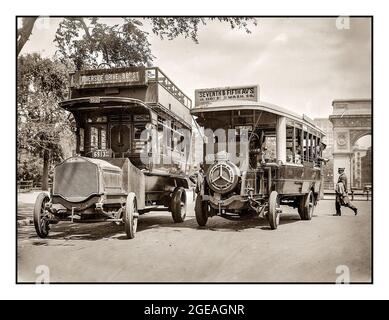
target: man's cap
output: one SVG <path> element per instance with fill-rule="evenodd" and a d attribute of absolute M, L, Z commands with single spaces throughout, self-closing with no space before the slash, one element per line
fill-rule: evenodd
<path fill-rule="evenodd" d="M 343 170 L 344 172 L 345 168 L 338 168 L 338 170 Z"/>

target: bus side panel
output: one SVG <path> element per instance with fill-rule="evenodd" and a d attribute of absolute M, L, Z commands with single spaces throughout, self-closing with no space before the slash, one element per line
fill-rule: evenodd
<path fill-rule="evenodd" d="M 136 167 L 126 158 L 115 158 L 107 160 L 112 164 L 118 166 L 122 169 L 122 174 L 123 188 L 126 193 L 134 192 L 137 198 L 137 203 L 138 209 L 145 209 L 145 177 L 141 170 Z"/>
<path fill-rule="evenodd" d="M 139 169 L 135 166 L 129 161 L 128 162 L 128 192 L 133 192 L 135 193 L 138 200 L 137 203 L 138 209 L 144 209 L 145 207 L 145 177 L 141 170 Z"/>
<path fill-rule="evenodd" d="M 155 201 L 159 204 L 169 205 L 171 193 L 173 192 L 176 187 L 182 187 L 188 190 L 189 186 L 188 178 L 165 175 L 160 175 L 156 173 L 150 173 L 145 176 L 145 181 L 146 199 L 149 201 Z"/>
<path fill-rule="evenodd" d="M 315 168 L 313 169 L 314 173 L 314 181 L 315 179 L 314 186 L 314 192 L 318 194 L 321 192 L 322 179 L 321 176 L 321 170 L 319 168 Z"/>
<path fill-rule="evenodd" d="M 301 194 L 305 188 L 304 183 L 305 168 L 303 166 L 293 165 L 283 165 L 279 167 L 278 172 L 277 186 L 276 189 L 278 193 L 287 195 L 288 194 Z"/>
<path fill-rule="evenodd" d="M 166 108 L 169 109 L 175 114 L 186 122 L 187 124 L 191 124 L 192 119 L 191 117 L 190 110 L 182 104 L 182 101 L 178 101 L 176 97 L 175 97 L 165 89 L 162 85 L 158 84 L 158 90 L 157 88 L 158 96 L 158 102 Z"/>
<path fill-rule="evenodd" d="M 144 102 L 145 101 L 147 103 L 157 103 L 158 101 L 158 84 L 154 82 L 150 82 L 147 88 L 147 89 Z"/>
<path fill-rule="evenodd" d="M 278 174 L 276 189 L 278 193 L 287 195 L 290 194 L 307 194 L 311 189 L 313 187 L 315 193 L 319 194 L 321 185 L 321 172 L 319 168 L 309 167 L 310 166 L 287 165 L 283 165 L 279 167 Z"/>

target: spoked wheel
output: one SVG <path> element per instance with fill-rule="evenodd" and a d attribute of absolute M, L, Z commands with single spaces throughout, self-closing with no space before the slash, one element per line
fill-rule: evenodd
<path fill-rule="evenodd" d="M 208 206 L 207 202 L 203 201 L 202 200 L 201 195 L 197 195 L 195 205 L 195 212 L 196 220 L 199 226 L 205 226 L 207 222 L 208 218 Z"/>
<path fill-rule="evenodd" d="M 175 223 L 179 223 L 184 222 L 186 216 L 187 206 L 187 201 L 185 189 L 182 187 L 177 187 L 174 191 L 172 195 L 171 206 L 172 217 Z"/>
<path fill-rule="evenodd" d="M 268 213 L 268 218 L 271 230 L 277 229 L 278 225 L 279 225 L 281 209 L 280 208 L 280 203 L 279 199 L 278 194 L 276 191 L 272 191 L 269 198 Z"/>
<path fill-rule="evenodd" d="M 309 193 L 302 197 L 300 201 L 298 210 L 301 220 L 310 220 L 312 219 L 315 205 L 315 196 L 311 189 Z"/>
<path fill-rule="evenodd" d="M 124 217 L 124 221 L 125 231 L 128 239 L 133 239 L 135 236 L 137 228 L 138 216 L 137 204 L 136 197 L 134 193 L 130 193 L 127 197 L 127 200 L 125 208 Z"/>
<path fill-rule="evenodd" d="M 50 201 L 50 199 L 47 193 L 42 192 L 38 196 L 35 203 L 33 215 L 33 219 L 35 228 L 37 235 L 41 238 L 45 238 L 48 236 L 50 228 L 49 223 L 49 221 L 50 215 L 45 208 L 46 204 Z"/>

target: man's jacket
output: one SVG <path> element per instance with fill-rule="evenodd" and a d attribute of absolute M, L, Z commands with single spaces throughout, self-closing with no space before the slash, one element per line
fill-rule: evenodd
<path fill-rule="evenodd" d="M 338 183 L 336 185 L 335 190 L 336 194 L 342 196 L 346 194 L 346 190 L 344 186 L 344 183 L 342 181 L 338 181 Z"/>
<path fill-rule="evenodd" d="M 348 182 L 347 175 L 344 173 L 342 173 L 339 177 L 338 179 L 338 183 L 341 182 L 343 183 L 345 190 L 346 193 L 348 190 Z"/>

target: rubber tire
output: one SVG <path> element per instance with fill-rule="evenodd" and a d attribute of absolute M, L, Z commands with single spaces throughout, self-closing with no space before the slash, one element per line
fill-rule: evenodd
<path fill-rule="evenodd" d="M 207 222 L 208 218 L 208 213 L 206 209 L 207 207 L 207 203 L 202 201 L 201 196 L 202 195 L 197 195 L 195 205 L 195 212 L 196 220 L 199 226 L 205 226 Z"/>
<path fill-rule="evenodd" d="M 130 193 L 127 197 L 124 215 L 124 226 L 126 234 L 128 239 L 132 239 L 136 237 L 135 236 L 137 228 L 137 221 L 138 217 L 137 210 L 137 206 L 136 197 L 134 193 Z"/>
<path fill-rule="evenodd" d="M 171 205 L 170 205 L 172 216 L 174 223 L 180 223 L 184 222 L 186 216 L 187 208 L 187 198 L 185 189 L 182 187 L 177 187 L 172 194 Z"/>
<path fill-rule="evenodd" d="M 38 195 L 38 196 L 35 202 L 33 214 L 34 227 L 39 238 L 46 238 L 49 234 L 50 226 L 49 228 L 49 223 L 46 223 L 45 227 L 43 229 L 42 220 L 41 222 L 44 204 L 51 200 L 48 194 L 44 192 L 43 192 Z"/>
<path fill-rule="evenodd" d="M 279 200 L 277 191 L 272 191 L 269 198 L 269 199 L 268 220 L 270 225 L 270 228 L 273 230 L 277 229 L 280 219 L 280 214 L 278 210 L 279 208 Z"/>
<path fill-rule="evenodd" d="M 312 190 L 310 190 L 309 193 L 303 196 L 300 201 L 298 210 L 301 220 L 311 220 L 313 215 L 315 205 L 315 198 L 314 194 Z M 311 207 L 310 205 L 311 202 Z"/>

